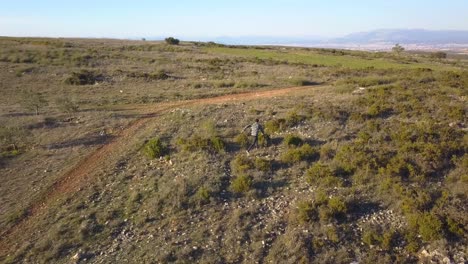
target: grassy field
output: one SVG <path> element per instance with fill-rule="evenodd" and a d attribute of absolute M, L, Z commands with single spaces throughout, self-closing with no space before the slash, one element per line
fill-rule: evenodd
<path fill-rule="evenodd" d="M 308 49 L 310 50 L 289 48 L 261 49 L 253 49 L 226 47 L 210 47 L 205 50 L 210 53 L 219 54 L 225 54 L 267 60 L 272 60 L 282 62 L 331 67 L 343 67 L 353 69 L 373 68 L 378 69 L 404 69 L 427 68 L 441 70 L 454 70 L 458 68 L 447 65 L 438 65 L 434 63 L 428 63 L 426 58 L 414 58 L 408 59 L 407 57 L 389 56 L 388 54 L 376 53 L 375 54 L 369 53 L 345 51 Z"/>
<path fill-rule="evenodd" d="M 466 61 L 458 59 L 435 60 L 427 53 L 401 54 L 281 47 L 231 47 L 208 43 L 184 43 L 173 45 L 157 42 L 124 40 L 0 38 L 0 263 L 352 263 L 424 263 L 428 261 L 462 263 L 467 260 L 468 198 L 467 112 L 468 80 Z M 245 151 L 251 139 L 241 129 L 259 118 L 267 136 L 261 135 L 259 147 L 247 155 Z"/>

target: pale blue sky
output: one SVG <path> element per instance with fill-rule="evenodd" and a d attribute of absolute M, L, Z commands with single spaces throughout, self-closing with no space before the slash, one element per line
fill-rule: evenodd
<path fill-rule="evenodd" d="M 61 37 L 115 37 L 119 38 L 136 37 L 171 36 L 188 38 L 226 36 L 316 36 L 333 37 L 355 32 L 386 28 L 414 28 L 468 30 L 468 0 L 406 0 L 326 0 L 320 1 L 308 0 L 200 0 L 196 1 L 180 0 L 137 0 L 133 1 L 115 0 L 83 0 L 79 1 L 55 0 L 0 0 L 0 36 L 38 36 Z"/>

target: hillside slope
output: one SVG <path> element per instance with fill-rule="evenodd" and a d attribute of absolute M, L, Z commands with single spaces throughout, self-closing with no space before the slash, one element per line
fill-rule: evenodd
<path fill-rule="evenodd" d="M 428 54 L 421 55 L 355 52 L 335 50 L 262 47 L 220 47 L 216 44 L 186 43 L 176 46 L 144 41 L 23 39 L 0 38 L 0 89 L 4 96 L 0 100 L 1 177 L 0 194 L 0 261 L 7 263 L 109 263 L 119 262 L 142 263 L 349 263 L 413 263 L 430 260 L 463 263 L 467 258 L 467 208 L 468 172 L 466 103 L 468 75 L 464 61 L 434 59 Z M 260 146 L 246 155 L 245 149 L 250 139 L 241 129 L 258 117 L 270 138 L 260 137 Z"/>

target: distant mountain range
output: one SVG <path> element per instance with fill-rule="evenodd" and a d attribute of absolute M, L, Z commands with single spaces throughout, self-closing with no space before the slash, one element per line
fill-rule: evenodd
<path fill-rule="evenodd" d="M 383 43 L 417 44 L 468 44 L 468 31 L 440 30 L 408 29 L 383 29 L 367 32 L 354 33 L 341 38 L 334 39 L 327 42 L 335 43 L 351 43 L 360 44 Z"/>
<path fill-rule="evenodd" d="M 176 36 L 182 40 L 207 42 L 212 41 L 217 43 L 233 45 L 278 45 L 291 46 L 314 47 L 374 50 L 389 50 L 397 43 L 403 45 L 406 49 L 415 50 L 446 50 L 461 51 L 468 54 L 468 31 L 458 30 L 436 30 L 414 29 L 380 29 L 373 31 L 354 33 L 338 38 L 327 38 L 316 36 L 292 37 L 270 36 L 245 36 L 231 37 L 227 36 L 188 38 Z M 164 39 L 164 37 L 155 37 L 147 39 L 158 40 Z"/>
<path fill-rule="evenodd" d="M 413 29 L 380 29 L 374 31 L 354 33 L 343 37 L 329 39 L 315 36 L 311 37 L 276 37 L 254 36 L 228 37 L 206 38 L 198 40 L 203 41 L 213 41 L 218 43 L 236 45 L 281 45 L 319 47 L 329 47 L 372 50 L 384 50 L 389 49 L 397 43 L 404 45 L 411 49 L 468 49 L 468 31 L 454 30 L 435 30 Z"/>

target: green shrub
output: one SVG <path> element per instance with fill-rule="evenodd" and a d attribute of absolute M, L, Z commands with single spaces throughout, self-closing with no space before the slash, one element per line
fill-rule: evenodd
<path fill-rule="evenodd" d="M 173 37 L 167 37 L 169 38 L 165 38 L 165 42 L 170 45 L 178 45 L 180 42 L 180 40 Z"/>
<path fill-rule="evenodd" d="M 280 131 L 284 128 L 285 124 L 286 121 L 283 119 L 279 119 L 277 120 L 269 120 L 265 122 L 265 132 L 268 134 L 273 134 Z"/>
<path fill-rule="evenodd" d="M 305 201 L 301 201 L 297 203 L 297 220 L 298 218 L 299 222 L 304 223 L 314 220 L 315 210 L 315 209 L 312 203 L 310 202 Z"/>
<path fill-rule="evenodd" d="M 443 236 L 442 223 L 437 216 L 431 213 L 428 212 L 421 215 L 418 220 L 419 232 L 420 235 L 423 240 L 428 242 L 440 239 Z"/>
<path fill-rule="evenodd" d="M 197 191 L 195 195 L 197 200 L 200 202 L 198 203 L 204 203 L 208 202 L 211 195 L 209 189 L 203 186 L 197 190 Z"/>
<path fill-rule="evenodd" d="M 246 155 L 242 154 L 239 154 L 235 156 L 235 157 L 231 162 L 231 168 L 234 174 L 241 174 L 255 167 L 253 163 Z"/>
<path fill-rule="evenodd" d="M 258 170 L 266 172 L 270 171 L 271 167 L 271 162 L 269 160 L 257 157 L 255 160 L 254 165 L 255 163 L 255 168 Z"/>
<path fill-rule="evenodd" d="M 281 155 L 281 160 L 283 163 L 292 164 L 302 161 L 312 160 L 318 156 L 318 151 L 310 146 L 309 144 L 304 144 L 300 147 L 287 149 L 287 151 Z"/>
<path fill-rule="evenodd" d="M 326 230 L 326 235 L 328 240 L 332 242 L 337 243 L 341 240 L 339 238 L 339 233 L 336 227 L 334 226 L 329 226 Z"/>
<path fill-rule="evenodd" d="M 289 134 L 284 137 L 283 142 L 286 146 L 293 146 L 297 147 L 303 144 L 303 140 L 299 137 L 295 135 Z"/>
<path fill-rule="evenodd" d="M 258 145 L 260 146 L 267 147 L 270 143 L 271 138 L 270 137 L 268 134 L 259 134 L 258 137 Z"/>
<path fill-rule="evenodd" d="M 328 206 L 334 215 L 343 214 L 344 214 L 347 212 L 347 208 L 346 204 L 341 198 L 337 197 L 332 197 L 328 202 Z"/>
<path fill-rule="evenodd" d="M 327 199 L 327 202 L 319 206 L 318 209 L 320 220 L 325 223 L 330 221 L 332 219 L 339 219 L 345 216 L 347 212 L 347 206 L 345 202 L 341 199 L 338 197 L 334 197 L 330 199 Z"/>
<path fill-rule="evenodd" d="M 0 151 L 0 158 L 11 158 L 19 155 L 22 153 L 17 149 L 8 149 L 4 151 Z"/>
<path fill-rule="evenodd" d="M 447 218 L 447 224 L 449 232 L 459 237 L 463 237 L 464 233 L 465 235 L 465 230 L 463 229 L 463 225 L 459 223 L 453 219 L 451 218 Z"/>
<path fill-rule="evenodd" d="M 410 252 L 412 253 L 416 253 L 420 248 L 421 245 L 416 233 L 410 232 L 409 232 L 405 234 L 406 245 L 405 249 Z"/>
<path fill-rule="evenodd" d="M 372 105 L 367 109 L 367 115 L 369 118 L 373 118 L 381 116 L 390 111 L 390 108 L 387 108 L 380 103 L 376 103 Z"/>
<path fill-rule="evenodd" d="M 236 193 L 244 193 L 250 190 L 252 186 L 253 182 L 252 177 L 243 174 L 239 176 L 238 176 L 232 181 L 231 185 L 231 189 Z"/>
<path fill-rule="evenodd" d="M 294 110 L 290 112 L 289 112 L 286 117 L 285 120 L 286 125 L 289 127 L 293 127 L 297 125 L 301 122 L 305 120 L 307 118 L 304 116 L 300 115 Z"/>
<path fill-rule="evenodd" d="M 324 161 L 330 160 L 333 159 L 334 155 L 335 155 L 335 151 L 331 145 L 329 144 L 324 144 L 320 149 L 320 159 Z"/>
<path fill-rule="evenodd" d="M 394 246 L 397 236 L 396 232 L 393 230 L 388 230 L 382 234 L 381 247 L 386 250 L 391 250 Z"/>
<path fill-rule="evenodd" d="M 104 80 L 104 76 L 101 74 L 86 70 L 83 70 L 79 72 L 72 72 L 71 75 L 65 81 L 66 84 L 75 85 L 91 85 Z"/>
<path fill-rule="evenodd" d="M 144 145 L 143 149 L 143 153 L 148 157 L 152 159 L 161 157 L 165 155 L 167 151 L 167 147 L 163 145 L 163 144 L 159 138 L 155 138 L 150 140 Z"/>
<path fill-rule="evenodd" d="M 195 135 L 191 137 L 186 139 L 182 138 L 178 138 L 176 142 L 176 144 L 182 148 L 182 150 L 191 152 L 206 149 L 208 148 L 208 141 L 197 135 Z"/>
<path fill-rule="evenodd" d="M 249 138 L 245 133 L 241 133 L 235 137 L 234 141 L 238 144 L 243 148 L 244 148 L 248 147 L 249 143 Z"/>
<path fill-rule="evenodd" d="M 328 165 L 326 165 L 320 162 L 317 162 L 311 166 L 306 172 L 307 181 L 311 184 L 315 183 L 319 180 L 325 178 L 325 177 L 334 176 L 331 170 Z"/>
<path fill-rule="evenodd" d="M 213 150 L 218 153 L 223 153 L 225 150 L 225 144 L 223 140 L 220 137 L 214 136 L 210 138 L 210 141 L 212 150 Z"/>
<path fill-rule="evenodd" d="M 377 245 L 382 238 L 376 231 L 372 229 L 367 229 L 369 230 L 365 230 L 362 234 L 362 241 L 369 246 Z"/>
<path fill-rule="evenodd" d="M 342 186 L 343 182 L 342 179 L 336 176 L 329 166 L 324 164 L 320 162 L 317 162 L 309 168 L 306 172 L 306 180 L 309 184 L 314 185 L 320 185 L 330 187 Z"/>
<path fill-rule="evenodd" d="M 179 138 L 176 143 L 179 146 L 185 151 L 193 152 L 194 151 L 203 151 L 201 150 L 209 151 L 213 151 L 217 153 L 223 153 L 225 150 L 225 144 L 223 140 L 219 137 L 217 136 L 213 136 L 209 139 L 203 138 L 197 135 L 195 135 L 187 139 Z"/>

